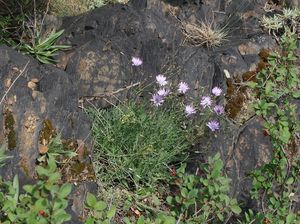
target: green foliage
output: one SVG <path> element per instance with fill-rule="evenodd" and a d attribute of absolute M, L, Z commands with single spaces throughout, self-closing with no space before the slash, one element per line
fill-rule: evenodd
<path fill-rule="evenodd" d="M 20 28 L 21 24 L 23 23 L 25 19 L 24 15 L 20 14 L 20 15 L 13 16 L 9 15 L 1 15 L 0 18 L 0 45 L 16 46 L 19 40 L 19 36 Z"/>
<path fill-rule="evenodd" d="M 114 217 L 116 213 L 116 207 L 114 206 L 108 207 L 106 203 L 102 201 L 98 201 L 94 195 L 88 192 L 87 194 L 85 206 L 86 208 L 89 212 L 89 216 L 85 222 L 85 224 L 92 224 L 96 223 L 103 224 L 109 224 Z"/>
<path fill-rule="evenodd" d="M 37 58 L 41 63 L 47 64 L 56 63 L 55 59 L 53 58 L 56 54 L 58 51 L 63 50 L 70 48 L 70 46 L 64 45 L 55 45 L 55 43 L 59 37 L 63 34 L 64 30 L 61 30 L 57 32 L 52 32 L 47 38 L 43 40 L 39 32 L 36 32 L 36 36 L 32 37 L 32 41 L 31 44 L 25 43 L 22 44 L 20 48 L 23 52 L 30 54 Z"/>
<path fill-rule="evenodd" d="M 67 197 L 70 194 L 72 186 L 70 184 L 66 183 L 60 186 L 56 183 L 60 180 L 61 176 L 57 171 L 57 168 L 54 157 L 50 156 L 46 167 L 38 166 L 36 169 L 39 179 L 37 183 L 33 185 L 25 185 L 23 188 L 25 192 L 20 194 L 18 176 L 15 176 L 13 182 L 0 180 L 0 202 L 1 212 L 0 219 L 1 223 L 8 224 L 12 223 L 16 224 L 20 223 L 21 224 L 27 223 L 34 224 L 59 224 L 64 222 L 70 220 L 70 216 L 65 210 L 68 204 Z"/>
<path fill-rule="evenodd" d="M 166 181 L 170 176 L 169 172 L 166 165 L 172 162 L 179 161 L 182 157 L 182 153 L 187 149 L 189 145 L 187 141 L 187 130 L 183 130 L 180 123 L 184 118 L 182 114 L 161 109 L 147 112 L 144 104 L 129 103 L 128 105 L 120 105 L 104 110 L 98 110 L 92 109 L 88 110 L 93 122 L 92 132 L 96 142 L 93 159 L 96 175 L 99 181 L 106 183 L 111 186 L 122 185 L 128 188 L 136 188 L 140 186 L 150 185 L 160 180 Z"/>
<path fill-rule="evenodd" d="M 260 202 L 259 206 L 261 207 L 262 214 L 257 214 L 257 216 L 263 217 L 268 220 L 272 223 L 284 224 L 285 223 L 295 223 L 295 224 L 300 222 L 300 213 L 297 214 L 295 202 L 296 198 L 294 196 L 297 192 L 297 187 L 299 183 L 300 179 L 298 174 L 300 166 L 300 160 L 293 160 L 292 164 L 288 164 L 289 162 L 284 156 L 283 152 L 278 152 L 278 154 L 273 157 L 272 161 L 267 164 L 259 169 L 255 170 L 251 175 L 253 178 L 253 184 L 251 194 L 253 199 L 259 200 Z"/>
<path fill-rule="evenodd" d="M 56 162 L 59 163 L 59 159 L 62 157 L 64 158 L 69 157 L 71 158 L 77 155 L 77 153 L 73 151 L 66 149 L 62 143 L 60 134 L 58 135 L 51 139 L 51 140 L 48 147 L 48 151 L 44 154 L 42 154 L 38 159 L 37 157 L 37 161 L 41 163 L 45 162 L 50 158 L 48 157 L 52 157 L 56 158 Z"/>
<path fill-rule="evenodd" d="M 210 221 L 218 222 L 223 222 L 233 214 L 231 213 L 240 214 L 241 210 L 237 203 L 236 199 L 231 198 L 228 196 L 230 179 L 222 174 L 223 163 L 220 158 L 220 154 L 216 154 L 213 158 L 209 157 L 207 165 L 203 166 L 204 176 L 187 175 L 185 171 L 186 165 L 182 165 L 177 171 L 180 183 L 179 186 L 179 193 L 175 196 L 168 196 L 167 201 L 172 207 L 172 213 L 177 219 L 182 220 L 182 223 L 192 224 L 193 223 L 206 223 Z"/>
<path fill-rule="evenodd" d="M 285 28 L 285 32 L 282 36 L 280 42 L 281 49 L 277 52 L 272 53 L 268 59 L 268 66 L 258 73 L 256 83 L 249 83 L 256 91 L 258 100 L 254 107 L 257 114 L 262 116 L 265 121 L 264 125 L 269 135 L 274 146 L 274 154 L 272 160 L 260 168 L 252 172 L 253 182 L 253 187 L 251 193 L 253 199 L 257 200 L 260 210 L 256 215 L 252 214 L 250 218 L 250 212 L 248 215 L 248 219 L 259 221 L 263 220 L 268 223 L 300 223 L 300 214 L 296 212 L 295 199 L 297 193 L 297 186 L 300 180 L 299 175 L 300 161 L 297 155 L 297 145 L 295 142 L 296 136 L 300 129 L 300 125 L 299 118 L 296 112 L 295 100 L 300 98 L 300 86 L 299 71 L 295 63 L 297 59 L 296 53 L 297 45 L 297 37 L 289 28 Z M 289 12 L 285 12 L 286 16 L 291 16 Z"/>
<path fill-rule="evenodd" d="M 12 157 L 10 156 L 5 155 L 6 148 L 3 144 L 0 148 L 0 168 L 5 165 L 5 160 L 7 159 Z"/>
<path fill-rule="evenodd" d="M 281 39 L 281 51 L 272 53 L 268 59 L 269 66 L 261 71 L 257 76 L 257 80 L 256 85 L 252 85 L 258 92 L 258 101 L 254 106 L 257 115 L 261 115 L 265 120 L 265 125 L 276 147 L 285 144 L 287 144 L 296 133 L 300 131 L 299 121 L 297 120 L 296 107 L 293 103 L 293 99 L 300 99 L 300 80 L 298 74 L 299 71 L 295 64 L 297 58 L 295 52 L 297 48 L 297 39 L 295 34 L 288 29 L 287 28 L 285 33 Z"/>
<path fill-rule="evenodd" d="M 300 17 L 300 12 L 299 8 L 290 9 L 288 8 L 284 8 L 282 14 L 275 14 L 272 16 L 263 16 L 261 20 L 261 22 L 262 26 L 268 30 L 270 34 L 271 33 L 276 34 L 279 30 L 284 28 L 285 27 L 289 27 L 293 30 L 296 30 L 297 25 L 298 21 L 297 21 Z"/>

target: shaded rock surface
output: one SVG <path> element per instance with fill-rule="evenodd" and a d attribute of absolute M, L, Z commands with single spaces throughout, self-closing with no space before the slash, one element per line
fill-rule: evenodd
<path fill-rule="evenodd" d="M 0 127 L 0 138 L 2 143 L 7 143 L 9 152 L 7 153 L 14 157 L 0 170 L 1 176 L 5 179 L 10 179 L 17 174 L 20 180 L 21 186 L 25 184 L 34 182 L 31 178 L 35 176 L 35 168 L 36 160 L 39 154 L 39 148 L 43 145 L 47 145 L 51 139 L 51 135 L 55 132 L 61 135 L 62 139 L 73 140 L 79 140 L 83 142 L 87 148 L 91 148 L 90 129 L 90 123 L 84 114 L 78 107 L 78 93 L 75 86 L 70 78 L 69 74 L 50 65 L 41 65 L 35 60 L 30 57 L 22 55 L 10 48 L 6 47 L 0 47 L 0 71 L 1 81 L 0 85 L 1 99 L 1 111 L 0 119 L 2 123 Z M 68 180 L 70 173 L 64 173 L 63 178 Z M 78 208 L 82 208 L 82 200 L 80 204 L 72 205 Z M 89 159 L 85 163 L 90 163 Z M 86 180 L 88 185 L 89 180 Z M 82 192 L 83 196 L 86 193 Z"/>
<path fill-rule="evenodd" d="M 90 134 L 90 123 L 84 114 L 80 109 L 91 105 L 104 107 L 128 97 L 128 91 L 121 91 L 112 98 L 112 93 L 138 83 L 143 86 L 153 83 L 157 74 L 164 74 L 175 82 L 186 81 L 191 86 L 190 96 L 196 99 L 210 92 L 213 86 L 219 86 L 228 91 L 228 80 L 238 78 L 243 79 L 244 72 L 255 71 L 261 58 L 257 55 L 265 48 L 273 48 L 276 43 L 259 28 L 258 18 L 264 13 L 263 8 L 265 1 L 236 0 L 230 1 L 217 0 L 213 1 L 178 1 L 168 5 L 168 1 L 150 0 L 136 0 L 126 5 L 106 6 L 78 16 L 64 18 L 55 24 L 62 24 L 56 29 L 65 29 L 64 36 L 60 39 L 61 43 L 72 45 L 72 49 L 59 55 L 57 68 L 51 65 L 39 65 L 34 59 L 22 55 L 7 47 L 0 47 L 0 74 L 1 78 L 0 89 L 1 96 L 5 95 L 1 108 L 2 112 L 1 117 L 0 136 L 1 142 L 8 142 L 10 153 L 16 155 L 8 166 L 13 167 L 4 175 L 12 177 L 14 173 L 22 172 L 25 179 L 34 176 L 34 168 L 39 148 L 41 132 L 46 121 L 50 121 L 57 133 L 61 133 L 63 139 L 70 139 L 83 141 L 88 149 L 92 149 Z M 250 112 L 245 116 L 228 119 L 222 132 L 214 136 L 206 134 L 197 147 L 199 152 L 211 154 L 221 152 L 227 170 L 232 180 L 232 194 L 236 196 L 248 206 L 250 184 L 247 173 L 270 159 L 272 149 L 269 139 L 261 134 L 261 121 Z M 196 47 L 187 43 L 180 24 L 185 21 L 205 20 L 213 17 L 218 26 L 227 26 L 229 34 L 228 39 L 221 47 L 214 49 L 203 47 Z M 80 203 L 88 187 L 83 183 L 73 191 L 71 208 L 74 214 L 71 224 L 77 222 L 76 215 L 80 216 Z M 139 67 L 131 67 L 131 56 L 137 56 L 143 59 L 143 65 Z M 29 61 L 23 75 L 18 76 Z M 239 101 L 243 108 L 248 101 Z M 229 99 L 221 98 L 219 103 L 223 103 Z M 17 78 L 16 82 L 11 86 L 4 83 L 11 83 Z M 194 165 L 197 166 L 197 154 L 194 159 Z M 244 115 L 243 110 L 236 113 Z M 150 95 L 145 91 L 145 98 Z"/>

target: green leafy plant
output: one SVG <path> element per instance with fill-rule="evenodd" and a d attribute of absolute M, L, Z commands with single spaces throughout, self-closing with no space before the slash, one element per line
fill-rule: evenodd
<path fill-rule="evenodd" d="M 253 184 L 251 194 L 252 198 L 259 201 L 259 206 L 263 212 L 258 213 L 257 216 L 261 218 L 262 217 L 272 223 L 276 223 L 281 224 L 288 223 L 290 224 L 295 223 L 299 223 L 299 211 L 297 215 L 295 201 L 296 199 L 295 194 L 297 194 L 297 185 L 300 181 L 298 171 L 299 173 L 300 164 L 299 160 L 295 161 L 288 165 L 288 161 L 283 154 L 278 152 L 278 154 L 270 162 L 259 169 L 255 170 L 251 175 L 253 178 Z M 286 169 L 289 167 L 289 170 Z"/>
<path fill-rule="evenodd" d="M 48 146 L 46 146 L 48 150 L 42 154 L 37 158 L 37 161 L 41 163 L 46 162 L 50 156 L 54 157 L 55 158 L 57 163 L 59 163 L 59 159 L 68 157 L 71 158 L 77 155 L 77 153 L 73 151 L 66 149 L 63 144 L 61 140 L 61 136 L 60 135 L 56 135 L 50 142 Z"/>
<path fill-rule="evenodd" d="M 296 105 L 292 103 L 294 99 L 300 99 L 300 80 L 298 74 L 298 69 L 295 65 L 296 58 L 295 51 L 297 48 L 297 40 L 296 35 L 287 28 L 281 39 L 281 51 L 272 53 L 268 59 L 268 66 L 256 75 L 257 81 L 249 84 L 258 91 L 258 99 L 254 106 L 257 115 L 259 115 L 263 117 L 265 121 L 265 126 L 276 148 L 284 144 L 288 144 L 291 139 L 300 129 L 299 120 L 297 120 Z"/>
<path fill-rule="evenodd" d="M 220 158 L 220 154 L 217 154 L 213 157 L 209 157 L 208 162 L 203 168 L 205 175 L 200 176 L 189 174 L 188 176 L 185 171 L 187 165 L 183 164 L 177 171 L 177 174 L 180 179 L 176 181 L 179 188 L 177 196 L 168 196 L 167 201 L 172 207 L 171 214 L 183 223 L 191 224 L 194 223 L 200 223 L 217 222 L 215 221 L 223 222 L 227 219 L 229 219 L 232 214 L 240 214 L 241 210 L 237 203 L 237 200 L 229 197 L 230 179 L 222 174 L 223 163 Z"/>
<path fill-rule="evenodd" d="M 256 114 L 262 116 L 267 135 L 269 135 L 274 147 L 274 154 L 270 162 L 264 165 L 251 173 L 253 180 L 253 187 L 251 193 L 252 198 L 257 200 L 260 211 L 254 216 L 255 220 L 263 220 L 268 223 L 276 223 L 280 224 L 287 223 L 300 223 L 299 214 L 296 210 L 295 202 L 296 194 L 298 194 L 297 187 L 300 180 L 299 176 L 300 160 L 297 154 L 297 148 L 296 137 L 300 130 L 300 124 L 296 109 L 295 100 L 300 98 L 300 86 L 299 71 L 295 63 L 297 59 L 295 52 L 297 48 L 297 39 L 295 33 L 288 28 L 285 28 L 285 32 L 280 39 L 280 50 L 269 55 L 266 68 L 261 71 L 257 74 L 255 82 L 249 83 L 251 87 L 255 89 L 258 99 L 254 106 Z"/>
<path fill-rule="evenodd" d="M 55 43 L 59 37 L 63 34 L 64 30 L 61 30 L 57 32 L 52 32 L 46 39 L 42 39 L 40 33 L 37 31 L 35 35 L 32 39 L 32 40 L 31 44 L 26 43 L 22 43 L 20 47 L 20 49 L 24 52 L 32 55 L 38 59 L 41 63 L 47 64 L 56 63 L 55 59 L 53 58 L 56 54 L 58 51 L 63 50 L 70 48 L 70 46 L 66 45 L 55 45 Z"/>
<path fill-rule="evenodd" d="M 282 12 L 282 14 L 275 14 L 272 16 L 266 16 L 264 15 L 261 20 L 261 25 L 266 29 L 267 29 L 270 34 L 276 35 L 277 32 L 285 27 L 290 27 L 290 29 L 296 31 L 297 29 L 298 20 L 300 17 L 300 12 L 299 8 L 289 9 L 291 8 L 284 8 Z"/>
<path fill-rule="evenodd" d="M 154 183 L 159 180 L 167 181 L 170 176 L 167 166 L 167 164 L 178 161 L 183 158 L 183 153 L 188 147 L 187 135 L 188 131 L 181 128 L 182 113 L 172 112 L 159 109 L 147 112 L 145 104 L 137 104 L 132 102 L 127 105 L 121 104 L 105 110 L 100 110 L 92 109 L 88 110 L 93 122 L 93 135 L 96 142 L 93 159 L 96 175 L 99 181 L 106 183 L 110 186 L 122 185 L 128 188 L 136 188 Z"/>
<path fill-rule="evenodd" d="M 3 144 L 0 148 L 0 167 L 4 166 L 5 165 L 5 161 L 10 158 L 12 158 L 12 156 L 8 156 L 5 154 L 6 148 Z"/>
<path fill-rule="evenodd" d="M 35 224 L 59 224 L 64 222 L 70 220 L 70 215 L 65 210 L 68 204 L 67 198 L 71 191 L 72 185 L 67 183 L 60 186 L 56 183 L 60 180 L 61 175 L 57 172 L 57 168 L 54 157 L 50 156 L 46 167 L 38 166 L 36 169 L 39 179 L 35 185 L 25 185 L 23 188 L 26 193 L 20 193 L 18 176 L 15 176 L 13 181 L 4 181 L 0 178 L 0 205 L 1 209 L 0 222 L 6 224 L 21 224 L 26 223 Z"/>
<path fill-rule="evenodd" d="M 89 216 L 85 222 L 85 224 L 92 224 L 96 223 L 103 224 L 107 224 L 111 223 L 112 218 L 115 216 L 116 212 L 116 207 L 114 206 L 108 207 L 106 203 L 103 201 L 98 201 L 96 197 L 92 194 L 88 192 L 87 194 L 85 206 L 89 213 Z"/>

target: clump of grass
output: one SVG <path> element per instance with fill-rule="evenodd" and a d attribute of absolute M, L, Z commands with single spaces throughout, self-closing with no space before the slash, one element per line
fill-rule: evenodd
<path fill-rule="evenodd" d="M 203 21 L 199 23 L 189 22 L 187 22 L 182 24 L 182 29 L 187 41 L 193 45 L 197 46 L 201 46 L 204 45 L 208 47 L 217 47 L 219 46 L 225 41 L 228 34 L 224 27 L 222 28 L 218 27 L 214 22 L 205 21 L 204 23 Z"/>
<path fill-rule="evenodd" d="M 147 112 L 146 104 L 139 104 L 131 102 L 125 105 L 121 104 L 105 110 L 90 109 L 88 110 L 93 122 L 92 132 L 96 143 L 93 158 L 93 162 L 97 179 L 101 182 L 103 182 L 110 186 L 122 185 L 130 189 L 136 189 L 140 186 L 152 185 L 159 180 L 166 180 L 171 175 L 167 165 L 183 160 L 183 154 L 188 149 L 189 145 L 187 139 L 187 130 L 182 129 L 180 121 L 184 118 L 183 114 L 157 109 L 151 112 Z"/>
<path fill-rule="evenodd" d="M 89 9 L 87 0 L 67 0 L 69 1 L 61 0 L 51 0 L 50 3 L 50 11 L 56 15 L 57 16 L 73 16 L 81 14 L 87 12 Z"/>

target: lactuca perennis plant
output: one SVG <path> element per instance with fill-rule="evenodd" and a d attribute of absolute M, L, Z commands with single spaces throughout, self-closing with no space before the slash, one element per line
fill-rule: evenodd
<path fill-rule="evenodd" d="M 220 124 L 219 120 L 224 113 L 224 106 L 216 104 L 217 98 L 221 96 L 223 91 L 220 87 L 216 86 L 212 88 L 210 95 L 206 95 L 201 97 L 200 103 L 191 102 L 191 101 L 186 95 L 190 88 L 186 82 L 180 81 L 177 87 L 174 87 L 170 81 L 169 82 L 164 75 L 160 74 L 156 76 L 156 82 L 158 86 L 158 90 L 152 94 L 151 103 L 156 107 L 162 107 L 163 104 L 167 104 L 166 108 L 171 106 L 169 105 L 174 105 L 178 108 L 184 110 L 185 116 L 191 118 L 196 115 L 198 111 L 201 111 L 201 119 L 205 120 L 209 118 L 210 120 L 206 122 L 206 126 L 212 131 L 218 131 L 220 128 Z M 199 105 L 197 108 L 197 104 Z"/>
<path fill-rule="evenodd" d="M 122 186 L 128 189 L 136 189 L 147 185 L 151 185 L 160 180 L 167 181 L 170 175 L 166 165 L 184 158 L 184 152 L 188 149 L 189 143 L 187 139 L 188 130 L 183 130 L 181 126 L 181 122 L 184 117 L 182 113 L 175 111 L 170 112 L 165 110 L 153 111 L 146 111 L 147 105 L 143 103 L 129 102 L 127 105 L 121 104 L 108 109 L 90 109 L 88 111 L 93 121 L 93 133 L 96 143 L 93 160 L 96 176 L 98 180 L 105 183 L 109 186 Z"/>
<path fill-rule="evenodd" d="M 232 214 L 239 214 L 241 210 L 237 203 L 237 200 L 229 197 L 230 179 L 223 174 L 223 163 L 220 158 L 220 154 L 217 154 L 213 157 L 209 157 L 208 164 L 202 167 L 205 174 L 201 176 L 190 174 L 187 175 L 185 171 L 186 166 L 184 163 L 177 171 L 178 178 L 175 182 L 179 188 L 178 194 L 167 198 L 167 202 L 172 206 L 171 212 L 176 219 L 182 221 L 179 223 L 185 223 L 190 224 L 214 222 L 219 221 L 223 222 L 227 219 L 229 219 Z"/>
<path fill-rule="evenodd" d="M 60 180 L 61 176 L 57 171 L 57 168 L 54 157 L 50 156 L 46 167 L 38 166 L 36 169 L 39 179 L 35 185 L 26 185 L 22 188 L 26 191 L 22 194 L 19 185 L 18 176 L 15 176 L 13 182 L 0 180 L 0 208 L 1 206 L 0 219 L 1 223 L 6 224 L 22 224 L 26 223 L 35 224 L 61 224 L 71 219 L 71 217 L 65 210 L 68 204 L 67 198 L 71 191 L 72 186 L 68 182 L 60 186 L 56 183 Z"/>

